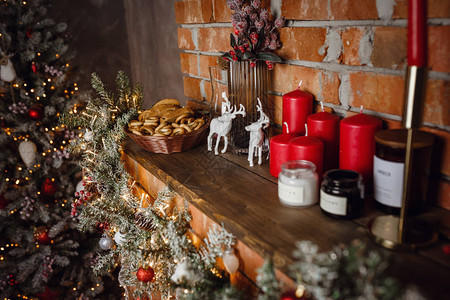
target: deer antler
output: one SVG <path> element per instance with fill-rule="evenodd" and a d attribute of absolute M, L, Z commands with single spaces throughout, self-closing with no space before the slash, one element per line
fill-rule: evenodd
<path fill-rule="evenodd" d="M 265 124 L 264 128 L 267 128 L 270 122 L 270 120 L 267 115 L 263 111 L 261 102 L 259 98 L 257 98 L 258 103 L 257 105 L 257 109 L 260 113 L 260 117 L 258 121 L 256 121 L 262 125 Z"/>
<path fill-rule="evenodd" d="M 237 112 L 235 108 L 235 112 L 232 113 L 235 115 L 239 114 L 242 115 L 244 117 L 246 116 L 245 107 L 241 104 L 240 103 L 240 107 L 238 111 Z"/>

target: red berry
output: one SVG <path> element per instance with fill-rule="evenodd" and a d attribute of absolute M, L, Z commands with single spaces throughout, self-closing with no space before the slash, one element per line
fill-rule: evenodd
<path fill-rule="evenodd" d="M 251 63 L 250 61 L 250 65 L 253 69 L 256 65 L 256 64 L 253 60 Z"/>
<path fill-rule="evenodd" d="M 237 53 L 233 50 L 231 50 L 229 51 L 230 55 L 235 56 L 236 54 Z"/>
<path fill-rule="evenodd" d="M 234 55 L 232 59 L 234 60 L 232 61 L 237 61 L 238 59 L 236 55 L 235 56 Z"/>
<path fill-rule="evenodd" d="M 239 35 L 239 30 L 238 29 L 234 29 L 234 33 L 237 35 Z"/>
<path fill-rule="evenodd" d="M 450 245 L 444 245 L 442 248 L 444 254 L 449 255 L 450 255 Z"/>

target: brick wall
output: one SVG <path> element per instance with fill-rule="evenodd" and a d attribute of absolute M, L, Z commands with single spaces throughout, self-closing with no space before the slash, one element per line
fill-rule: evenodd
<path fill-rule="evenodd" d="M 264 7 L 271 8 L 272 14 L 284 16 L 288 22 L 279 32 L 283 46 L 277 53 L 284 59 L 284 63 L 276 65 L 271 74 L 270 104 L 272 109 L 271 120 L 276 124 L 281 124 L 281 103 L 283 94 L 295 89 L 301 79 L 303 89 L 312 93 L 317 101 L 323 101 L 325 106 L 343 117 L 353 114 L 364 104 L 365 112 L 385 120 L 385 128 L 397 128 L 401 126 L 404 90 L 404 78 L 406 62 L 407 0 L 271 0 L 262 1 Z M 429 75 L 424 111 L 424 129 L 436 135 L 437 139 L 433 164 L 433 172 L 430 186 L 432 197 L 439 206 L 450 209 L 450 38 L 450 1 L 428 0 L 428 13 Z M 175 2 L 175 14 L 178 25 L 178 38 L 185 97 L 207 102 L 211 94 L 208 67 L 216 64 L 219 52 L 230 50 L 229 35 L 232 31 L 230 20 L 231 11 L 226 7 L 226 0 L 183 0 Z"/>

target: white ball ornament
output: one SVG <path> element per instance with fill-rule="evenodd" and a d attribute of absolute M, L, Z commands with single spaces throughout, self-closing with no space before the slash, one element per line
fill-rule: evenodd
<path fill-rule="evenodd" d="M 35 161 L 37 151 L 37 147 L 36 146 L 33 142 L 29 141 L 22 141 L 19 145 L 19 153 L 23 161 L 28 168 L 32 166 Z"/>
<path fill-rule="evenodd" d="M 78 182 L 76 186 L 76 192 L 80 193 L 79 192 L 83 190 L 84 190 L 83 181 L 84 180 L 82 180 Z"/>
<path fill-rule="evenodd" d="M 171 276 L 171 280 L 176 283 L 180 283 L 184 281 L 189 284 L 192 284 L 198 281 L 199 277 L 196 273 L 191 266 L 190 261 L 186 260 L 179 264 L 178 264 L 173 275 Z"/>
<path fill-rule="evenodd" d="M 114 241 L 109 236 L 105 236 L 101 238 L 99 242 L 100 248 L 104 250 L 108 250 L 112 248 L 114 244 Z"/>
<path fill-rule="evenodd" d="M 121 245 L 125 243 L 127 239 L 126 238 L 126 234 L 119 231 L 117 231 L 114 236 L 114 241 L 119 245 Z"/>
<path fill-rule="evenodd" d="M 233 274 L 238 270 L 239 266 L 239 261 L 236 255 L 235 256 L 234 248 L 228 248 L 225 252 L 222 258 L 225 268 L 226 269 L 228 273 Z"/>
<path fill-rule="evenodd" d="M 10 56 L 4 55 L 0 57 L 0 79 L 3 81 L 8 82 L 12 82 L 16 77 L 16 73 L 12 63 L 10 59 Z M 2 53 L 0 49 L 0 54 Z"/>
<path fill-rule="evenodd" d="M 87 128 L 84 135 L 84 139 L 88 142 L 92 141 L 93 137 L 93 131 L 92 131 L 88 129 Z"/>

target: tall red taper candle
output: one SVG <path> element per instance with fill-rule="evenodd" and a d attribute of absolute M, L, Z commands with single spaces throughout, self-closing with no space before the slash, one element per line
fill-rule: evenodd
<path fill-rule="evenodd" d="M 352 170 L 360 173 L 363 178 L 364 185 L 369 193 L 372 191 L 373 173 L 373 157 L 375 153 L 375 143 L 374 136 L 377 131 L 382 129 L 382 124 L 381 120 L 362 113 L 343 119 L 340 123 L 340 133 L 339 168 Z"/>
<path fill-rule="evenodd" d="M 312 113 L 313 103 L 313 94 L 300 90 L 300 84 L 298 89 L 290 92 L 283 95 L 283 108 L 282 113 L 283 119 L 283 123 L 287 123 L 289 127 L 289 132 L 298 134 L 303 135 L 305 134 L 305 128 L 304 126 L 306 122 L 307 116 Z M 286 133 L 286 127 L 283 127 L 283 133 Z"/>
<path fill-rule="evenodd" d="M 320 139 L 324 144 L 324 148 L 323 171 L 326 171 L 330 169 L 334 169 L 338 168 L 339 162 L 339 123 L 340 119 L 337 115 L 333 114 L 323 111 L 307 116 L 308 135 L 311 137 L 315 137 Z"/>
<path fill-rule="evenodd" d="M 425 67 L 427 64 L 427 28 L 426 24 L 427 20 L 426 4 L 426 0 L 409 0 L 408 11 L 408 65 L 411 66 Z"/>

